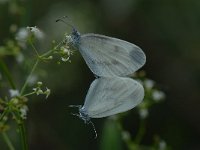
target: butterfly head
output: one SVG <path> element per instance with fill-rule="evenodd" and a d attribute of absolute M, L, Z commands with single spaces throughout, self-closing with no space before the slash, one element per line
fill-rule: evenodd
<path fill-rule="evenodd" d="M 87 112 L 84 108 L 85 107 L 81 107 L 80 109 L 79 107 L 79 117 L 83 120 L 84 120 L 85 123 L 89 123 L 90 122 L 90 118 Z"/>

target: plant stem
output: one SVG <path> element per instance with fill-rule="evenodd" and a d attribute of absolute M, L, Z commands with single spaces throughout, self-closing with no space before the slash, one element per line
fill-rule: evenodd
<path fill-rule="evenodd" d="M 19 125 L 19 130 L 21 138 L 22 144 L 22 149 L 24 150 L 28 150 L 28 147 L 26 135 L 25 128 L 23 120 L 21 120 L 21 123 Z"/>
<path fill-rule="evenodd" d="M 21 95 L 24 93 L 25 89 L 27 86 L 28 82 L 30 78 L 37 66 L 39 62 L 39 59 L 37 59 L 31 71 L 24 84 L 20 92 L 20 96 Z"/>
<path fill-rule="evenodd" d="M 134 143 L 139 144 L 140 144 L 141 141 L 144 135 L 145 131 L 145 119 L 142 119 L 140 123 L 139 131 L 138 132 L 134 140 Z"/>
<path fill-rule="evenodd" d="M 24 124 L 24 121 L 21 117 L 19 111 L 14 112 L 16 113 L 13 112 L 13 115 L 16 117 L 19 131 L 22 145 L 22 150 L 28 150 L 28 145 L 27 141 L 26 132 Z"/>
<path fill-rule="evenodd" d="M 26 97 L 34 94 L 37 93 L 35 91 L 27 94 L 22 95 L 22 97 Z"/>
<path fill-rule="evenodd" d="M 39 55 L 35 47 L 31 41 L 29 41 L 29 43 L 36 54 L 39 59 Z"/>
<path fill-rule="evenodd" d="M 50 55 L 55 49 L 53 49 L 41 55 L 40 54 L 40 58 Z"/>
<path fill-rule="evenodd" d="M 2 132 L 2 134 L 3 138 L 10 150 L 15 150 L 15 149 L 8 136 L 6 133 L 7 132 Z"/>

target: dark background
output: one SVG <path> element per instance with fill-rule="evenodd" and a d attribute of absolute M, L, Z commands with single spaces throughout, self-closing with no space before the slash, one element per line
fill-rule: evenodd
<path fill-rule="evenodd" d="M 61 16 L 68 15 L 81 34 L 92 32 L 120 38 L 140 46 L 146 54 L 147 60 L 146 64 L 142 69 L 146 71 L 147 77 L 155 80 L 158 85 L 166 94 L 166 100 L 162 103 L 152 108 L 148 120 L 147 133 L 142 144 L 147 145 L 151 143 L 153 134 L 157 134 L 163 138 L 174 150 L 200 150 L 200 144 L 200 85 L 200 0 L 102 0 L 69 0 L 63 1 L 59 0 L 26 0 L 22 1 L 18 0 L 0 2 L 0 44 L 3 45 L 5 41 L 13 36 L 9 31 L 11 25 L 15 23 L 18 27 L 35 26 L 39 27 L 46 34 L 45 40 L 40 43 L 39 49 L 41 53 L 48 49 L 53 39 L 60 41 L 66 32 L 70 33 L 70 28 L 61 23 L 56 23 L 55 20 Z M 71 59 L 72 63 L 58 65 L 54 62 L 40 65 L 38 72 L 43 75 L 38 79 L 42 81 L 53 91 L 46 101 L 42 96 L 30 98 L 27 125 L 30 147 L 35 150 L 46 149 L 98 149 L 101 142 L 101 133 L 103 124 L 105 119 L 94 120 L 99 136 L 98 140 L 93 140 L 90 126 L 86 126 L 81 120 L 70 115 L 71 110 L 67 106 L 71 104 L 83 104 L 88 88 L 94 77 L 86 65 L 79 53 L 75 52 Z M 26 73 L 16 76 L 14 73 L 19 71 L 12 56 L 5 59 L 11 70 L 19 88 Z M 131 114 L 124 120 L 124 126 L 131 132 L 131 128 L 138 129 L 133 125 L 137 124 Z M 25 60 L 31 59 L 28 54 Z M 46 73 L 41 71 L 46 69 Z M 135 133 L 131 133 L 133 137 Z"/>

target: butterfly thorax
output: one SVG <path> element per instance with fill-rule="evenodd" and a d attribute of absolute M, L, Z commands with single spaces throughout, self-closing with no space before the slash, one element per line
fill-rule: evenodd
<path fill-rule="evenodd" d="M 89 123 L 90 122 L 90 118 L 87 112 L 84 108 L 85 107 L 83 107 L 79 109 L 79 113 L 80 113 L 79 117 L 83 120 L 84 120 L 85 123 Z"/>
<path fill-rule="evenodd" d="M 71 34 L 71 35 L 72 42 L 73 46 L 77 47 L 75 46 L 79 45 L 80 41 L 80 34 L 74 27 Z"/>

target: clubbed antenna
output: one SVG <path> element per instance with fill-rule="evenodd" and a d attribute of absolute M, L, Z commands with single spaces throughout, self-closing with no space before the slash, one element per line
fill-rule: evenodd
<path fill-rule="evenodd" d="M 60 21 L 69 26 L 74 30 L 75 30 L 75 26 L 73 25 L 72 24 L 72 23 L 69 18 L 68 16 L 63 16 L 63 17 L 56 20 L 56 22 L 59 22 Z M 67 21 L 63 20 L 65 19 L 69 20 Z M 70 20 L 70 24 L 69 22 Z"/>

